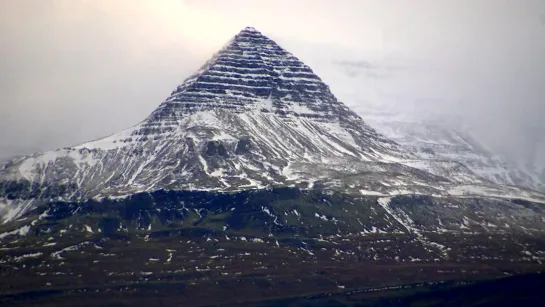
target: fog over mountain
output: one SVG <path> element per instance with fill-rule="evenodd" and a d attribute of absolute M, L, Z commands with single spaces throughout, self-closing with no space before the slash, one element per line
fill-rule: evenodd
<path fill-rule="evenodd" d="M 450 121 L 467 126 L 488 145 L 512 159 L 539 169 L 545 166 L 545 67 L 545 2 L 537 0 L 505 1 L 486 0 L 438 1 L 276 1 L 272 2 L 242 1 L 118 0 L 75 1 L 67 0 L 5 0 L 0 3 L 0 128 L 0 158 L 77 144 L 104 136 L 132 125 L 145 117 L 185 78 L 199 67 L 234 34 L 249 24 L 273 38 L 310 65 L 340 99 L 360 113 L 376 110 L 395 112 L 410 117 Z"/>

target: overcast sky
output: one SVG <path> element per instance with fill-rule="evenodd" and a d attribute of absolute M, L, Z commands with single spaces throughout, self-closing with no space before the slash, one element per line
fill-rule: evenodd
<path fill-rule="evenodd" d="M 345 103 L 360 111 L 394 105 L 401 112 L 424 113 L 439 112 L 463 117 L 486 141 L 511 153 L 527 157 L 534 151 L 535 139 L 545 134 L 545 0 L 379 0 L 307 0 L 244 1 L 240 0 L 0 0 L 0 157 L 17 152 L 52 149 L 71 145 L 104 136 L 135 124 L 147 116 L 186 77 L 200 66 L 228 40 L 245 26 L 254 26 L 310 65 Z"/>

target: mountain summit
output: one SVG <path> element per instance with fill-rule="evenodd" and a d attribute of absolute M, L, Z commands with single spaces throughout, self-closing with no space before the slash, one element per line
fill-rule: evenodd
<path fill-rule="evenodd" d="M 141 135 L 173 131 L 179 128 L 179 121 L 186 116 L 200 112 L 225 110 L 234 113 L 260 112 L 273 114 L 279 118 L 304 118 L 317 122 L 334 122 L 342 125 L 359 124 L 373 136 L 378 137 L 358 116 L 335 98 L 328 87 L 310 68 L 270 39 L 251 27 L 247 27 L 233 38 L 202 67 L 179 86 L 172 93 L 150 116 L 142 125 Z"/>
<path fill-rule="evenodd" d="M 412 168 L 413 155 L 405 151 L 395 142 L 381 135 L 369 126 L 356 114 L 335 98 L 326 84 L 304 63 L 253 28 L 245 28 L 233 38 L 200 69 L 186 80 L 147 118 L 135 126 L 105 138 L 72 147 L 25 157 L 8 162 L 0 170 L 0 217 L 4 222 L 14 219 L 41 203 L 52 201 L 77 201 L 125 196 L 159 190 L 200 190 L 233 191 L 280 186 L 313 187 L 316 183 L 324 187 L 384 194 L 414 192 L 432 194 L 448 193 L 448 184 L 457 183 L 454 172 L 473 183 L 481 181 L 466 174 L 463 167 L 438 162 L 429 168 L 429 172 Z"/>
<path fill-rule="evenodd" d="M 169 115 L 178 115 L 213 109 L 223 109 L 232 110 L 238 113 L 257 109 L 263 112 L 272 112 L 283 116 L 296 115 L 325 120 L 330 120 L 340 117 L 351 117 L 351 113 L 346 111 L 346 107 L 338 102 L 329 89 L 311 69 L 291 54 L 253 28 L 246 28 L 238 34 L 220 51 L 215 55 L 198 71 L 177 88 L 167 100 L 152 114 L 152 118 L 162 118 Z"/>

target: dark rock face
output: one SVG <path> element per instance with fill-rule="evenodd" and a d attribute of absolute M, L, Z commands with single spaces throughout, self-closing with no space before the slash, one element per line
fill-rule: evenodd
<path fill-rule="evenodd" d="M 238 141 L 235 148 L 235 154 L 240 155 L 241 155 L 245 154 L 249 152 L 252 146 L 250 140 L 246 139 L 242 139 Z"/>
<path fill-rule="evenodd" d="M 206 153 L 209 157 L 210 156 L 218 155 L 222 157 L 228 157 L 228 153 L 226 148 L 225 147 L 221 142 L 217 141 L 211 141 L 207 143 Z"/>

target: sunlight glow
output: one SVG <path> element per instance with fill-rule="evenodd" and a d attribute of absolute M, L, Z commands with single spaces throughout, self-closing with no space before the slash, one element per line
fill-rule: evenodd
<path fill-rule="evenodd" d="M 85 3 L 106 13 L 119 16 L 121 20 L 129 20 L 135 31 L 142 31 L 149 40 L 150 44 L 160 48 L 167 48 L 173 44 L 178 44 L 182 41 L 186 44 L 191 44 L 195 51 L 210 52 L 215 50 L 245 26 L 239 22 L 234 21 L 219 15 L 190 6 L 185 1 L 177 0 L 165 0 L 161 1 L 147 0 L 133 0 L 129 1 L 123 0 L 118 1 L 100 0 Z"/>

